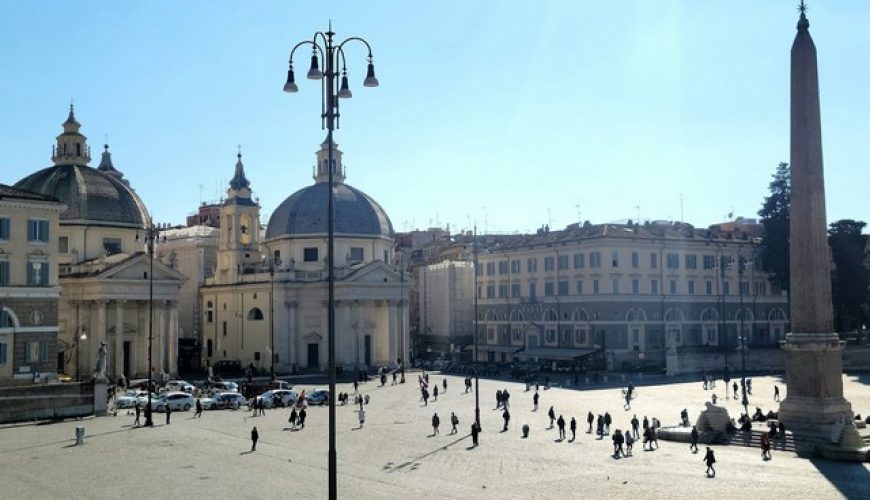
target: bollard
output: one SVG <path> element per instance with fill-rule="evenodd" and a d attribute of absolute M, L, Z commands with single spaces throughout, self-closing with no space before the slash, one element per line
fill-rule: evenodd
<path fill-rule="evenodd" d="M 76 445 L 77 446 L 82 445 L 85 433 L 85 429 L 84 426 L 77 426 L 75 431 Z"/>
<path fill-rule="evenodd" d="M 529 428 L 528 424 L 524 424 L 522 427 L 523 438 L 528 438 L 529 432 Z"/>

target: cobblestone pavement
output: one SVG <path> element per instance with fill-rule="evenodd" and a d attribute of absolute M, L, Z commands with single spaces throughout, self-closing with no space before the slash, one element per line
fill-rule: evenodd
<path fill-rule="evenodd" d="M 773 451 L 773 460 L 764 463 L 757 448 L 715 446 L 717 477 L 706 479 L 701 454 L 691 454 L 686 444 L 662 441 L 659 451 L 643 452 L 639 443 L 633 456 L 614 460 L 609 436 L 601 441 L 586 433 L 585 412 L 612 413 L 615 428 L 627 428 L 632 414 L 658 416 L 665 426 L 675 424 L 683 407 L 688 409 L 692 422 L 711 395 L 699 382 L 641 386 L 630 410 L 623 410 L 620 389 L 541 389 L 539 411 L 532 412 L 532 394 L 521 384 L 481 379 L 481 447 L 472 449 L 468 433 L 474 410 L 474 394 L 463 392 L 462 377 L 447 376 L 448 390 L 424 407 L 412 373 L 404 385 L 380 387 L 374 381 L 361 386 L 361 392 L 371 395 L 364 428 L 360 430 L 353 406 L 337 407 L 340 498 L 630 498 L 826 498 L 870 498 L 870 464 L 849 464 L 799 459 L 790 453 Z M 155 428 L 131 428 L 134 416 L 125 414 L 52 424 L 0 427 L 0 498 L 48 499 L 227 498 L 325 498 L 326 490 L 327 408 L 309 408 L 305 430 L 288 430 L 288 409 L 267 410 L 267 416 L 251 417 L 249 411 L 206 411 L 202 419 L 192 419 L 193 412 L 175 412 L 168 427 L 162 414 L 155 414 Z M 870 414 L 870 378 L 845 377 L 846 395 L 857 413 Z M 754 378 L 751 408 L 774 409 L 773 384 L 779 384 L 785 397 L 784 383 L 774 377 Z M 559 442 L 546 414 L 552 404 L 557 415 L 578 418 L 577 440 Z M 496 389 L 510 390 L 511 429 L 504 433 L 501 411 L 494 410 Z M 75 426 L 84 425 L 88 434 L 83 447 L 73 447 Z M 261 438 L 256 452 L 249 453 L 251 427 L 257 426 Z M 441 418 L 440 435 L 432 436 L 431 417 L 436 411 Z M 459 434 L 450 435 L 450 412 L 460 417 Z M 739 410 L 738 401 L 728 399 L 726 405 L 733 416 Z M 527 422 L 532 430 L 528 439 L 522 439 L 520 427 Z M 440 384 L 445 377 L 431 373 L 431 382 Z M 721 381 L 715 390 L 721 399 L 726 395 Z M 340 384 L 339 391 L 354 391 L 349 384 Z"/>

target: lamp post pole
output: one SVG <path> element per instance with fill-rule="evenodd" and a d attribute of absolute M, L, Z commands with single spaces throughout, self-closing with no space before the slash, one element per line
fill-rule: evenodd
<path fill-rule="evenodd" d="M 147 405 L 145 409 L 145 426 L 149 427 L 153 427 L 152 410 L 151 405 L 152 399 L 151 397 L 153 385 L 153 351 L 152 347 L 153 341 L 153 281 L 154 259 L 154 249 L 155 241 L 159 236 L 159 228 L 155 227 L 152 219 L 149 219 L 149 225 L 145 230 L 145 240 L 149 257 L 149 271 L 148 275 L 149 283 L 149 306 L 148 341 L 148 353 L 147 351 L 148 366 Z M 137 233 L 136 240 L 140 239 Z"/>
<path fill-rule="evenodd" d="M 275 366 L 276 362 L 276 357 L 274 341 L 274 280 L 276 267 L 280 266 L 280 258 L 273 256 L 269 256 L 270 290 L 270 328 L 269 332 L 270 336 L 271 376 L 271 380 L 276 380 L 276 370 Z"/>
<path fill-rule="evenodd" d="M 367 87 L 378 87 L 378 81 L 375 76 L 371 48 L 368 42 L 358 37 L 350 37 L 336 44 L 330 22 L 329 29 L 324 33 L 319 31 L 314 34 L 311 40 L 305 40 L 296 44 L 290 52 L 288 74 L 283 90 L 292 93 L 298 91 L 293 70 L 293 55 L 298 48 L 304 45 L 310 45 L 312 50 L 311 65 L 306 78 L 321 81 L 322 99 L 322 127 L 327 128 L 328 160 L 327 168 L 328 174 L 327 258 L 328 276 L 328 352 L 329 402 L 328 495 L 329 500 L 337 500 L 337 473 L 335 391 L 336 378 L 335 367 L 334 237 L 334 188 L 333 130 L 339 127 L 339 98 L 352 98 L 348 85 L 345 61 L 344 45 L 352 41 L 358 41 L 364 44 L 368 50 L 368 70 L 363 85 Z M 336 69 L 340 62 L 342 68 L 340 86 L 337 93 L 335 89 L 339 74 Z M 320 72 L 318 55 L 325 60 L 324 72 Z"/>
<path fill-rule="evenodd" d="M 738 283 L 740 302 L 740 320 L 739 324 L 741 343 L 741 349 L 742 393 L 742 404 L 748 417 L 748 397 L 746 385 L 746 343 L 748 339 L 746 336 L 744 328 L 745 314 L 743 300 L 743 279 L 745 263 L 741 250 L 738 254 Z"/>
<path fill-rule="evenodd" d="M 474 345 L 474 354 L 475 390 L 475 421 L 476 425 L 480 430 L 480 416 L 479 393 L 479 366 L 477 362 L 479 353 L 478 348 L 479 326 L 478 303 L 479 292 L 478 279 L 479 272 L 477 232 L 475 223 L 473 237 L 474 278 L 474 335 L 473 339 Z"/>

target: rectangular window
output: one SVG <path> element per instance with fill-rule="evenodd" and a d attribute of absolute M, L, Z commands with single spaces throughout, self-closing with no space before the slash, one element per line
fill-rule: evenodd
<path fill-rule="evenodd" d="M 685 256 L 685 265 L 686 269 L 697 269 L 697 256 L 693 254 L 688 254 L 686 255 Z"/>
<path fill-rule="evenodd" d="M 475 275 L 477 276 L 481 276 L 481 264 L 478 262 L 476 262 L 475 265 Z"/>
<path fill-rule="evenodd" d="M 558 269 L 561 270 L 565 270 L 569 268 L 569 256 L 565 255 L 560 255 L 558 258 Z"/>
<path fill-rule="evenodd" d="M 639 280 L 635 279 L 633 279 L 632 282 L 632 293 L 634 294 L 638 294 L 639 292 Z"/>
<path fill-rule="evenodd" d="M 650 253 L 650 267 L 654 269 L 658 267 L 658 254 L 654 253 Z"/>
<path fill-rule="evenodd" d="M 711 280 L 707 280 L 705 284 L 705 290 L 707 295 L 713 295 L 713 283 Z"/>
<path fill-rule="evenodd" d="M 594 294 L 598 294 L 599 292 L 599 281 L 598 279 L 594 279 L 593 282 L 593 292 Z"/>
<path fill-rule="evenodd" d="M 48 242 L 49 238 L 49 221 L 41 219 L 28 219 L 28 242 Z"/>
<path fill-rule="evenodd" d="M 318 262 L 318 248 L 314 247 L 307 247 L 309 248 L 304 248 L 303 253 L 303 258 L 304 262 Z"/>
<path fill-rule="evenodd" d="M 612 268 L 617 268 L 619 265 L 619 256 L 618 251 L 612 251 L 611 260 Z"/>
<path fill-rule="evenodd" d="M 743 295 L 749 295 L 749 289 L 750 289 L 748 281 L 741 281 L 739 285 L 739 293 Z"/>
<path fill-rule="evenodd" d="M 207 323 L 212 323 L 213 321 L 213 311 L 210 310 L 206 312 L 206 319 Z"/>
<path fill-rule="evenodd" d="M 521 291 L 521 289 L 520 284 L 516 283 L 512 284 L 511 285 L 511 297 L 520 297 Z"/>
<path fill-rule="evenodd" d="M 601 257 L 600 252 L 591 252 L 590 255 L 589 264 L 590 262 L 590 268 L 600 268 L 601 266 Z"/>
<path fill-rule="evenodd" d="M 25 359 L 27 363 L 38 363 L 40 360 L 40 341 L 31 341 L 26 343 L 26 359 Z"/>
<path fill-rule="evenodd" d="M 529 286 L 529 296 L 533 301 L 536 297 L 536 284 L 534 283 L 530 283 Z"/>
<path fill-rule="evenodd" d="M 544 260 L 544 270 L 545 272 L 554 270 L 554 258 L 552 257 L 545 257 Z"/>
<path fill-rule="evenodd" d="M 27 261 L 27 284 L 30 286 L 48 286 L 49 266 L 47 261 Z"/>
<path fill-rule="evenodd" d="M 657 279 L 652 279 L 650 283 L 651 284 L 650 291 L 651 294 L 658 294 L 659 292 L 659 284 Z"/>
<path fill-rule="evenodd" d="M 679 254 L 666 254 L 666 264 L 668 269 L 679 269 Z"/>
<path fill-rule="evenodd" d="M 581 280 L 577 280 L 579 281 L 576 281 L 576 292 L 578 295 L 582 295 L 583 293 L 583 283 Z"/>
<path fill-rule="evenodd" d="M 62 236 L 58 238 L 58 252 L 62 254 L 68 253 L 69 249 L 69 238 L 66 236 Z"/>
<path fill-rule="evenodd" d="M 555 287 L 553 282 L 545 282 L 545 296 L 550 297 L 548 296 L 553 296 L 555 291 Z"/>
<path fill-rule="evenodd" d="M 103 238 L 103 241 L 102 241 L 104 253 L 108 255 L 114 255 L 122 252 L 122 244 L 121 239 L 115 238 Z"/>
<path fill-rule="evenodd" d="M 508 285 L 506 284 L 500 284 L 498 288 L 498 294 L 499 298 L 506 298 L 508 295 Z"/>
<path fill-rule="evenodd" d="M 499 275 L 503 275 L 508 274 L 508 262 L 506 261 L 499 261 L 498 264 L 498 273 Z"/>
<path fill-rule="evenodd" d="M 486 265 L 486 269 L 487 273 L 485 273 L 489 276 L 495 275 L 495 263 L 493 262 L 487 262 Z"/>
<path fill-rule="evenodd" d="M 528 258 L 527 261 L 527 271 L 528 273 L 532 273 L 536 272 L 537 268 L 537 259 L 535 258 Z"/>
<path fill-rule="evenodd" d="M 730 294 L 730 283 L 727 281 L 723 281 L 722 284 L 723 288 L 722 289 L 723 295 L 727 295 Z"/>
<path fill-rule="evenodd" d="M 495 286 L 493 285 L 488 285 L 486 289 L 487 291 L 487 298 L 494 298 L 495 294 Z"/>
<path fill-rule="evenodd" d="M 482 288 L 483 287 L 479 286 L 477 288 L 477 296 L 478 298 L 482 298 Z"/>
<path fill-rule="evenodd" d="M 582 253 L 578 253 L 573 255 L 574 267 L 576 269 L 580 269 L 584 268 L 584 256 Z"/>
<path fill-rule="evenodd" d="M 631 257 L 631 262 L 632 268 L 638 268 L 639 266 L 639 256 L 638 252 L 632 252 Z"/>
<path fill-rule="evenodd" d="M 560 281 L 558 285 L 558 291 L 559 295 L 569 295 L 569 282 L 567 281 Z"/>
<path fill-rule="evenodd" d="M 0 217 L 0 240 L 10 240 L 10 219 L 7 217 Z"/>
<path fill-rule="evenodd" d="M 0 365 L 3 365 L 7 363 L 8 350 L 6 342 L 0 342 Z"/>
<path fill-rule="evenodd" d="M 763 296 L 767 294 L 767 291 L 766 282 L 762 281 L 758 281 L 756 284 L 756 295 L 758 295 Z"/>
<path fill-rule="evenodd" d="M 688 286 L 688 294 L 694 294 L 695 292 L 695 284 L 694 280 L 690 280 L 687 282 Z"/>
<path fill-rule="evenodd" d="M 8 260 L 0 260 L 0 286 L 8 286 L 10 282 L 10 266 Z"/>
<path fill-rule="evenodd" d="M 618 294 L 620 293 L 619 288 L 619 279 L 614 278 L 613 280 L 612 278 L 612 293 L 614 294 Z"/>
<path fill-rule="evenodd" d="M 670 280 L 669 285 L 669 293 L 672 294 L 676 294 L 677 292 L 677 281 L 675 280 Z"/>
<path fill-rule="evenodd" d="M 225 337 L 227 336 L 227 322 L 225 321 L 223 322 L 222 323 L 222 336 Z"/>
<path fill-rule="evenodd" d="M 714 269 L 715 267 L 715 256 L 711 255 L 704 255 L 703 258 L 703 269 L 707 270 Z"/>
<path fill-rule="evenodd" d="M 520 272 L 520 261 L 518 260 L 511 260 L 510 264 L 511 266 L 511 274 L 519 274 Z"/>
<path fill-rule="evenodd" d="M 364 259 L 364 247 L 350 247 L 350 262 L 362 262 Z"/>

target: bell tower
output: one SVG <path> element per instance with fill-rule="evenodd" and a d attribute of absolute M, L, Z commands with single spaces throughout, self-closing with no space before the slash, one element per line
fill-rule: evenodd
<path fill-rule="evenodd" d="M 87 166 L 90 161 L 90 152 L 86 136 L 80 133 L 81 124 L 77 122 L 74 113 L 74 107 L 71 103 L 69 113 L 67 120 L 62 124 L 63 128 L 63 132 L 56 138 L 56 144 L 53 148 L 52 160 L 55 165 L 64 165 Z"/>
<path fill-rule="evenodd" d="M 230 180 L 227 195 L 220 210 L 220 237 L 216 277 L 219 282 L 234 282 L 247 270 L 260 262 L 259 249 L 260 239 L 259 204 L 251 198 L 252 194 L 249 181 L 245 175 L 241 152 L 239 150 L 233 178 Z"/>
<path fill-rule="evenodd" d="M 315 183 L 328 182 L 329 168 L 329 153 L 328 142 L 324 141 L 321 145 L 320 150 L 316 152 L 317 161 L 316 174 L 314 175 Z M 332 163 L 333 173 L 333 181 L 337 184 L 343 183 L 345 179 L 345 171 L 342 162 L 342 153 L 338 148 L 338 144 L 333 142 L 333 159 Z"/>

